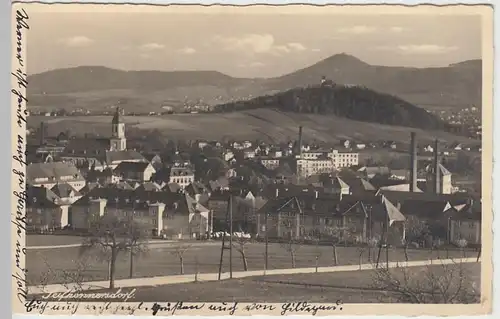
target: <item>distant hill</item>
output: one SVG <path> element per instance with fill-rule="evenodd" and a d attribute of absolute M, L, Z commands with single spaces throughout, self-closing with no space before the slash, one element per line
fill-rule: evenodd
<path fill-rule="evenodd" d="M 425 110 L 409 103 L 395 96 L 379 93 L 363 87 L 349 87 L 337 85 L 333 87 L 317 86 L 305 88 L 296 88 L 273 95 L 258 97 L 248 101 L 242 101 L 218 105 L 215 110 L 219 112 L 228 112 L 262 108 L 274 108 L 286 112 L 321 114 L 347 118 L 352 120 L 427 129 L 444 129 L 444 123 L 436 117 Z"/>
<path fill-rule="evenodd" d="M 444 67 L 422 68 L 392 67 L 370 65 L 352 56 L 345 54 L 337 54 L 308 67 L 278 78 L 269 79 L 266 84 L 267 89 L 280 91 L 285 89 L 317 83 L 323 75 L 339 84 L 361 85 L 377 91 L 395 95 L 414 104 L 422 106 L 456 106 L 473 104 L 477 106 L 481 105 L 482 67 L 481 60 L 471 60 Z"/>
<path fill-rule="evenodd" d="M 481 60 L 466 61 L 439 68 L 417 68 L 373 66 L 347 54 L 337 54 L 315 64 L 286 75 L 267 79 L 246 79 L 236 78 L 214 71 L 123 71 L 97 66 L 87 66 L 49 71 L 29 76 L 28 97 L 30 107 L 64 108 L 69 109 L 79 107 L 90 108 L 101 108 L 123 102 L 124 108 L 159 111 L 164 104 L 182 104 L 186 102 L 214 105 L 252 98 L 300 87 L 318 84 L 323 75 L 339 84 L 360 85 L 381 92 L 397 96 L 413 104 L 427 108 L 451 107 L 475 105 L 481 106 Z"/>

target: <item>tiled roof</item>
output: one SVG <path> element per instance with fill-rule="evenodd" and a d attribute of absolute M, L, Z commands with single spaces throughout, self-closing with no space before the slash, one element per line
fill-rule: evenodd
<path fill-rule="evenodd" d="M 193 182 L 191 183 L 185 187 L 185 191 L 191 195 L 189 196 L 194 196 L 198 194 L 204 194 L 209 192 L 207 188 L 201 183 L 197 182 Z"/>
<path fill-rule="evenodd" d="M 75 139 L 70 139 L 63 152 L 60 156 L 93 156 L 104 157 L 105 153 L 110 147 L 110 140 L 107 138 L 73 138 Z"/>
<path fill-rule="evenodd" d="M 114 172 L 118 173 L 135 172 L 144 172 L 146 169 L 150 164 L 147 162 L 131 162 L 123 161 L 125 162 L 121 162 L 115 169 Z"/>
<path fill-rule="evenodd" d="M 71 180 L 84 180 L 84 179 L 79 170 L 73 164 L 61 162 L 50 162 L 48 163 L 35 163 L 28 165 L 27 170 L 27 177 L 28 181 L 33 181 L 37 178 L 48 178 L 50 182 L 64 182 L 65 177 Z"/>
<path fill-rule="evenodd" d="M 384 186 L 380 187 L 380 190 L 399 191 L 402 192 L 409 192 L 410 188 L 410 184 L 408 183 L 402 183 L 404 184 L 400 184 Z M 417 187 L 414 191 L 415 192 L 422 192 L 422 190 Z"/>
<path fill-rule="evenodd" d="M 182 188 L 179 184 L 175 183 L 169 183 L 165 185 L 163 189 L 165 189 L 169 191 L 170 192 L 175 193 L 179 192 Z"/>
<path fill-rule="evenodd" d="M 162 189 L 162 187 L 158 184 L 154 182 L 149 182 L 149 181 L 141 184 L 137 189 L 137 190 L 152 191 L 161 191 Z"/>
<path fill-rule="evenodd" d="M 69 184 L 67 183 L 58 183 L 51 188 L 51 191 L 56 195 L 60 197 L 60 198 L 69 197 L 72 192 L 74 196 L 81 196 L 81 194 Z"/>
<path fill-rule="evenodd" d="M 81 198 L 72 205 L 77 206 L 88 206 L 92 200 L 99 199 L 106 199 L 108 206 L 113 207 L 133 209 L 146 209 L 150 204 L 159 203 L 165 204 L 167 208 L 184 207 L 186 210 L 186 199 L 184 194 L 180 194 L 168 192 L 163 192 L 145 191 L 137 189 L 133 190 L 127 190 L 108 187 L 104 188 L 95 188 L 89 193 Z"/>
<path fill-rule="evenodd" d="M 397 191 L 379 190 L 378 194 L 379 193 L 385 196 L 394 203 L 397 202 L 402 202 L 410 200 L 425 202 L 427 201 L 450 202 L 450 204 L 455 205 L 466 203 L 471 196 L 465 193 L 444 194 L 440 194 L 419 192 L 403 192 Z"/>
<path fill-rule="evenodd" d="M 451 208 L 449 212 L 450 214 L 450 218 L 456 220 L 472 220 L 481 221 L 482 215 L 482 206 L 480 201 L 473 201 L 472 203 L 470 202 L 463 204 L 456 205 Z"/>
<path fill-rule="evenodd" d="M 126 150 L 124 151 L 107 151 L 106 154 L 106 161 L 109 165 L 110 164 L 114 162 L 125 161 L 142 161 L 146 162 L 146 160 L 141 154 L 136 151 L 130 150 Z"/>

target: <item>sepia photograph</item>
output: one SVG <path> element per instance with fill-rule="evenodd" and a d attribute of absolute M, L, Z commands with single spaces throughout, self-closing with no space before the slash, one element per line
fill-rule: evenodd
<path fill-rule="evenodd" d="M 447 304 L 475 306 L 475 313 L 491 312 L 492 199 L 492 8 L 487 6 L 351 6 L 187 6 L 59 4 L 31 4 L 19 2 L 13 5 L 13 138 L 13 187 L 13 247 L 13 301 L 22 296 L 21 311 L 37 314 L 79 313 L 172 315 L 184 312 L 216 315 L 267 312 L 276 315 L 353 313 L 376 314 L 385 310 L 365 305 L 442 304 L 432 314 L 469 309 L 443 306 Z"/>

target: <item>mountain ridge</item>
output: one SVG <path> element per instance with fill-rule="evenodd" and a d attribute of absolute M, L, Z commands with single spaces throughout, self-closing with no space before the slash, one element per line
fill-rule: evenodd
<path fill-rule="evenodd" d="M 468 60 L 441 67 L 425 68 L 414 68 L 371 65 L 349 54 L 342 53 L 334 55 L 288 74 L 271 78 L 238 78 L 216 71 L 158 71 L 150 70 L 132 71 L 119 70 L 101 66 L 83 66 L 52 70 L 28 76 L 28 95 L 30 106 L 81 107 L 93 108 L 93 104 L 111 104 L 123 95 L 145 108 L 159 110 L 163 100 L 191 101 L 214 105 L 270 94 L 294 88 L 317 84 L 323 76 L 339 84 L 364 86 L 379 92 L 397 96 L 413 104 L 426 107 L 443 106 L 451 107 L 481 104 L 481 60 Z M 92 99 L 85 96 L 85 92 L 91 92 L 95 95 Z"/>

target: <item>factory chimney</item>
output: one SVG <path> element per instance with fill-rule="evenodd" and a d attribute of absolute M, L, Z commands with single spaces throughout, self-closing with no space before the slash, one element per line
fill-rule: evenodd
<path fill-rule="evenodd" d="M 434 145 L 434 156 L 433 169 L 434 179 L 433 177 L 434 185 L 434 193 L 439 194 L 441 190 L 440 183 L 439 165 L 438 150 L 438 141 L 436 138 Z"/>
<path fill-rule="evenodd" d="M 298 145 L 298 149 L 299 159 L 302 159 L 302 145 L 303 141 L 302 132 L 302 126 L 299 126 L 299 130 Z"/>
<path fill-rule="evenodd" d="M 417 188 L 417 149 L 416 134 L 415 132 L 411 132 L 410 154 L 410 180 L 409 191 L 411 192 L 415 192 Z"/>

